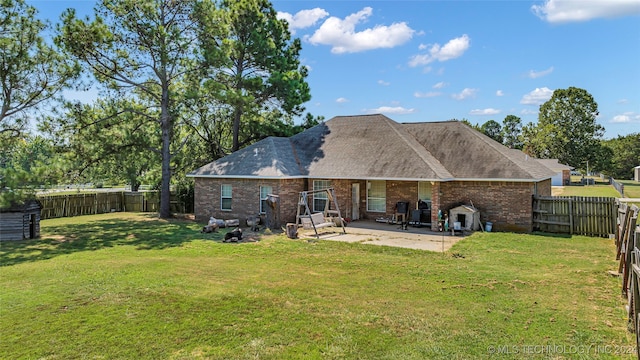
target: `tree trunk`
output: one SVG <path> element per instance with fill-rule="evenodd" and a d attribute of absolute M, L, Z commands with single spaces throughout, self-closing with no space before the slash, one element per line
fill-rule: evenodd
<path fill-rule="evenodd" d="M 297 228 L 297 224 L 293 223 L 287 223 L 286 228 L 286 234 L 288 238 L 292 239 L 296 239 L 298 234 Z"/>
<path fill-rule="evenodd" d="M 170 185 L 171 173 L 170 162 L 171 156 L 170 149 L 172 129 L 172 124 L 171 115 L 169 111 L 169 95 L 168 86 L 165 82 L 162 91 L 161 112 L 160 116 L 161 120 L 162 142 L 161 154 L 162 160 L 162 174 L 160 206 L 159 217 L 165 219 L 171 217 L 170 204 Z"/>
<path fill-rule="evenodd" d="M 239 150 L 239 136 L 240 124 L 242 112 L 239 108 L 234 111 L 233 128 L 233 137 L 232 152 Z"/>
<path fill-rule="evenodd" d="M 267 206 L 266 209 L 266 227 L 273 231 L 273 230 L 280 229 L 281 225 L 280 220 L 280 200 L 279 196 L 275 195 L 269 194 L 266 201 Z"/>

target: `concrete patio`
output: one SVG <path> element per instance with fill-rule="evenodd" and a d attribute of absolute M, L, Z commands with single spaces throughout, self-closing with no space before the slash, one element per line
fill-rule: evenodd
<path fill-rule="evenodd" d="M 319 229 L 320 240 L 342 241 L 346 242 L 400 247 L 438 252 L 443 252 L 448 250 L 456 243 L 464 238 L 464 235 L 439 232 L 434 232 L 428 227 L 416 227 L 408 226 L 407 230 L 403 230 L 399 224 L 398 225 L 368 221 L 353 221 L 346 228 L 346 234 L 342 234 L 342 227 L 331 227 Z M 299 231 L 299 237 L 302 239 L 317 239 L 313 230 L 303 230 L 302 227 Z"/>

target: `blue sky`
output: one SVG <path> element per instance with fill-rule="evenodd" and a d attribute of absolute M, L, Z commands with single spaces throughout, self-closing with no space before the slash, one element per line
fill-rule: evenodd
<path fill-rule="evenodd" d="M 305 105 L 310 113 L 328 118 L 340 115 L 382 113 L 399 122 L 440 121 L 455 118 L 481 124 L 492 119 L 501 122 L 508 115 L 516 115 L 526 123 L 537 121 L 538 106 L 551 97 L 553 90 L 573 86 L 585 89 L 592 94 L 599 107 L 598 122 L 606 128 L 605 139 L 640 131 L 640 0 L 444 1 L 290 1 L 277 0 L 272 2 L 281 17 L 287 19 L 294 36 L 302 39 L 301 61 L 310 69 L 308 80 L 313 99 Z M 64 8 L 73 7 L 81 14 L 90 14 L 94 0 L 26 0 L 54 23 Z M 92 94 L 76 94 L 81 98 Z"/>

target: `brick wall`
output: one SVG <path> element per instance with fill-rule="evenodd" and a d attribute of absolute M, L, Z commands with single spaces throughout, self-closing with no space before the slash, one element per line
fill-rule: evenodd
<path fill-rule="evenodd" d="M 440 184 L 440 207 L 444 212 L 461 203 L 468 204 L 472 202 L 474 206 L 480 210 L 481 221 L 484 223 L 488 221 L 493 222 L 493 228 L 498 231 L 530 232 L 532 228 L 532 196 L 536 191 L 540 194 L 550 192 L 550 180 L 540 183 L 536 187 L 534 183 L 511 182 L 444 182 Z"/>
<path fill-rule="evenodd" d="M 432 228 L 437 229 L 437 213 L 439 209 L 446 211 L 461 203 L 469 204 L 470 200 L 481 212 L 481 222 L 491 221 L 496 231 L 530 232 L 532 225 L 532 196 L 536 191 L 538 195 L 551 196 L 551 179 L 536 184 L 516 182 L 435 182 L 432 186 Z M 273 180 L 233 179 L 228 180 L 204 178 L 195 178 L 195 210 L 196 220 L 204 222 L 211 216 L 224 219 L 239 218 L 243 223 L 247 216 L 256 213 L 259 208 L 259 186 L 273 186 L 273 193 L 280 196 L 282 223 L 295 222 L 299 192 L 313 188 L 313 180 L 301 179 Z M 418 183 L 414 181 L 386 181 L 386 213 L 366 212 L 366 190 L 367 182 L 363 180 L 333 180 L 329 183 L 334 187 L 339 206 L 343 217 L 352 217 L 352 183 L 360 183 L 360 197 L 359 201 L 361 218 L 373 220 L 381 216 L 393 214 L 396 203 L 400 201 L 408 201 L 410 210 L 415 209 L 418 193 Z M 232 186 L 232 211 L 220 211 L 220 184 L 228 184 Z"/>
<path fill-rule="evenodd" d="M 352 185 L 353 181 L 341 179 L 339 180 L 333 179 L 335 180 L 330 180 L 331 187 L 333 187 L 337 200 L 340 211 L 343 218 L 352 218 L 352 208 L 351 204 L 352 192 Z M 331 204 L 331 208 L 334 209 L 333 204 Z M 311 182 L 309 186 L 312 186 Z"/>
<path fill-rule="evenodd" d="M 537 183 L 536 186 L 536 195 L 541 196 L 551 196 L 552 194 L 552 190 L 551 179 L 549 179 Z"/>
<path fill-rule="evenodd" d="M 441 182 L 435 182 L 432 186 L 432 194 L 431 223 L 431 227 L 433 231 L 438 231 L 438 212 L 441 208 L 440 204 L 441 200 Z"/>
<path fill-rule="evenodd" d="M 196 221 L 205 222 L 212 216 L 219 219 L 239 219 L 242 225 L 248 216 L 259 212 L 260 192 L 260 186 L 271 186 L 274 194 L 280 196 L 281 222 L 294 222 L 299 191 L 303 190 L 305 180 L 299 179 L 270 180 L 264 179 L 231 179 L 195 178 L 194 210 Z M 220 201 L 221 184 L 232 185 L 232 203 L 230 211 L 221 210 Z"/>
<path fill-rule="evenodd" d="M 562 184 L 563 186 L 566 185 L 570 184 L 571 180 L 570 170 L 562 170 Z"/>

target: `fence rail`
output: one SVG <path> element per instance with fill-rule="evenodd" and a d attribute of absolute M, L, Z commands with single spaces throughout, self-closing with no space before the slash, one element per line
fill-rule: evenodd
<path fill-rule="evenodd" d="M 635 205 L 628 206 L 627 204 L 621 203 L 618 211 L 617 230 L 615 235 L 616 253 L 616 258 L 619 262 L 618 273 L 621 277 L 622 281 L 621 295 L 627 300 L 628 324 L 628 329 L 636 333 L 636 347 L 638 358 L 640 358 L 640 267 L 640 250 L 638 246 L 640 239 L 640 226 L 637 226 L 640 209 Z"/>
<path fill-rule="evenodd" d="M 155 212 L 159 211 L 159 207 L 160 197 L 158 191 L 138 192 L 132 192 L 121 191 L 117 192 L 106 192 L 79 194 L 47 195 L 37 196 L 42 205 L 41 219 L 46 219 L 84 215 L 88 215 L 127 211 L 134 212 Z M 171 200 L 171 212 L 184 212 L 185 206 L 178 201 L 172 193 Z"/>
<path fill-rule="evenodd" d="M 612 177 L 610 177 L 609 180 L 610 184 L 619 192 L 621 197 L 624 197 L 624 184 L 618 182 Z"/>
<path fill-rule="evenodd" d="M 610 197 L 565 197 L 533 196 L 533 222 L 534 230 L 553 233 L 562 233 L 591 236 L 606 237 L 616 232 L 617 207 L 616 198 Z"/>

